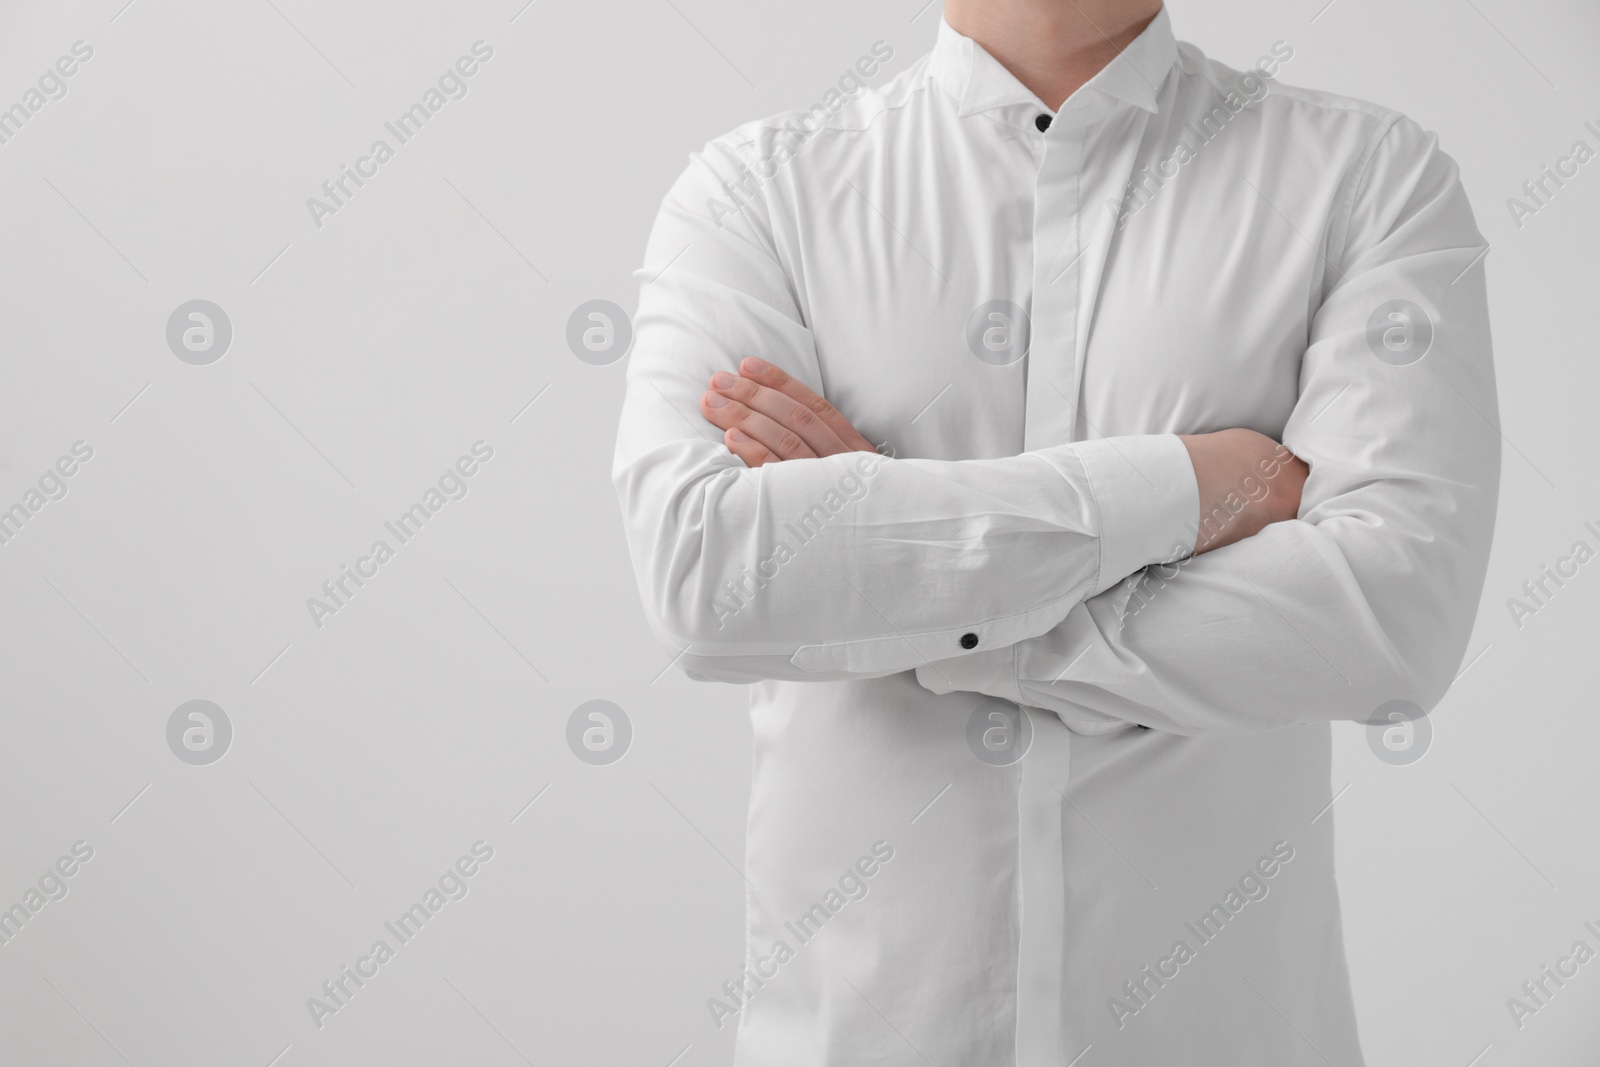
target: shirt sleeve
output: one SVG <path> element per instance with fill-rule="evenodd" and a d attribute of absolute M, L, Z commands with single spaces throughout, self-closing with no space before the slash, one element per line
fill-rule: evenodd
<path fill-rule="evenodd" d="M 987 460 L 942 461 L 853 453 L 746 468 L 702 417 L 697 403 L 714 371 L 732 370 L 745 355 L 760 355 L 821 392 L 817 351 L 797 301 L 795 284 L 776 257 L 759 201 L 734 214 L 716 210 L 739 172 L 732 151 L 716 142 L 694 158 L 663 203 L 647 249 L 613 469 L 631 556 L 648 619 L 691 678 L 731 681 L 879 676 L 1046 633 L 1076 605 L 1150 563 L 1169 560 L 1198 516 L 1198 492 L 1186 448 L 1172 434 L 1124 437 Z M 872 440 L 871 422 L 855 423 Z"/>
<path fill-rule="evenodd" d="M 1155 567 L 1071 609 L 1064 622 L 1041 636 L 917 672 L 921 684 L 937 693 L 966 689 L 1053 711 L 1082 733 L 1134 723 L 1181 734 L 1257 731 L 1313 721 L 1366 720 L 1389 699 L 1405 699 L 1429 711 L 1447 691 L 1461 662 L 1483 586 L 1497 502 L 1501 451 L 1480 235 L 1454 164 L 1415 123 L 1397 118 L 1380 137 L 1356 186 L 1342 252 L 1329 252 L 1331 287 L 1313 320 L 1298 401 L 1284 432 L 1284 444 L 1311 467 L 1298 520 L 1270 525 L 1255 536 L 1173 566 Z"/>

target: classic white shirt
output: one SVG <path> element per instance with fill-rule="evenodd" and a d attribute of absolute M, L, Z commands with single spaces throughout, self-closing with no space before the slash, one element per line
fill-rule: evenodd
<path fill-rule="evenodd" d="M 644 606 L 677 661 L 693 678 L 750 684 L 755 751 L 748 829 L 747 969 L 707 997 L 707 1026 L 737 1024 L 740 1065 L 1361 1064 L 1333 868 L 1329 722 L 1367 719 L 1390 700 L 1435 705 L 1461 662 L 1485 570 L 1498 484 L 1499 443 L 1480 237 L 1453 163 L 1418 125 L 1390 110 L 1233 71 L 1174 40 L 1166 12 L 1043 126 L 1048 110 L 984 50 L 943 23 L 933 53 L 846 105 L 755 121 L 705 146 L 667 195 L 648 246 L 614 471 Z M 882 450 L 744 468 L 697 410 L 709 376 L 752 354 L 776 363 L 824 395 Z M 1278 438 L 1311 465 L 1299 519 L 1180 563 L 1195 538 L 1199 494 L 1178 435 L 1238 426 Z"/>

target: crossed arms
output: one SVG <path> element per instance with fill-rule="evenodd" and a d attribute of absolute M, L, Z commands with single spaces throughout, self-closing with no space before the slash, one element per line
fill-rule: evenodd
<path fill-rule="evenodd" d="M 719 184 L 710 163 L 698 158 L 666 198 L 645 261 L 675 263 L 643 281 L 613 476 L 648 617 L 691 677 L 729 681 L 858 679 L 911 670 L 928 690 L 979 692 L 1058 712 L 1069 725 L 1135 723 L 1182 734 L 1258 731 L 1304 722 L 1364 718 L 1397 697 L 1430 709 L 1449 687 L 1469 636 L 1489 551 L 1500 466 L 1483 272 L 1470 266 L 1483 247 L 1452 163 L 1427 140 L 1386 136 L 1355 193 L 1350 234 L 1334 259 L 1336 278 L 1316 313 L 1283 446 L 1239 434 L 1129 436 L 1064 445 L 999 459 L 948 461 L 880 458 L 850 423 L 797 380 L 821 381 L 816 349 L 784 272 L 754 221 L 714 225 L 700 207 Z M 1398 373 L 1368 352 L 1364 333 L 1371 310 L 1399 295 L 1431 308 L 1436 338 L 1429 358 Z M 1277 457 L 1266 494 L 1209 537 L 1194 526 L 1244 469 Z"/>

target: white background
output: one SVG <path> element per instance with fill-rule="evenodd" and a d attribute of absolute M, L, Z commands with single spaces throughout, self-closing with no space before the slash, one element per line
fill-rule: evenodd
<path fill-rule="evenodd" d="M 749 739 L 741 689 L 687 682 L 646 631 L 607 474 L 625 363 L 590 367 L 566 349 L 568 314 L 595 297 L 634 307 L 636 266 L 657 204 L 692 149 L 746 119 L 814 102 L 878 39 L 894 47 L 893 74 L 931 46 L 938 4 L 704 0 L 395 2 L 124 0 L 26 4 L 0 5 L 0 108 L 12 105 L 79 39 L 95 54 L 0 152 L 0 509 L 12 505 L 79 439 L 95 454 L 0 553 L 0 908 L 11 906 L 79 839 L 95 854 L 0 952 L 0 1064 L 728 1064 L 733 1028 L 715 1029 L 704 1004 L 740 967 Z M 1433 716 L 1433 748 L 1411 767 L 1379 762 L 1356 724 L 1335 726 L 1340 875 L 1353 980 L 1370 1065 L 1591 1064 L 1600 1048 L 1600 961 L 1591 962 L 1519 1031 L 1505 1001 L 1600 923 L 1596 678 L 1600 561 L 1589 564 L 1519 630 L 1505 602 L 1581 539 L 1600 549 L 1600 483 L 1593 466 L 1599 160 L 1518 229 L 1505 201 L 1600 123 L 1600 10 L 1580 0 L 1172 0 L 1177 35 L 1240 67 L 1283 39 L 1296 49 L 1282 80 L 1377 100 L 1415 116 L 1460 163 L 1486 236 L 1506 452 L 1500 527 L 1467 670 Z M 480 438 L 495 457 L 320 630 L 305 603 Z M 495 857 L 320 1030 L 305 1003 L 480 838 Z M 305 200 L 359 155 L 479 38 L 495 55 L 337 214 L 314 226 Z M 636 733 L 626 758 L 606 768 L 580 763 L 564 741 L 571 710 L 600 697 L 626 708 Z M 216 301 L 232 319 L 232 347 L 209 367 L 181 363 L 165 344 L 167 316 L 194 297 Z M 165 724 L 177 705 L 198 697 L 224 707 L 236 734 L 220 762 L 191 767 L 168 750 Z"/>

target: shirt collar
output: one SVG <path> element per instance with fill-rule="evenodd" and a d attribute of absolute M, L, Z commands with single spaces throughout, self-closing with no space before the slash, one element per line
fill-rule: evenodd
<path fill-rule="evenodd" d="M 930 57 L 929 73 L 961 106 L 960 113 L 964 116 L 1012 104 L 1027 103 L 1045 110 L 1035 95 L 975 41 L 958 33 L 941 17 L 935 45 Z M 1095 92 L 1153 113 L 1158 110 L 1157 91 L 1179 56 L 1167 9 L 1163 6 L 1143 32 L 1078 92 Z"/>

